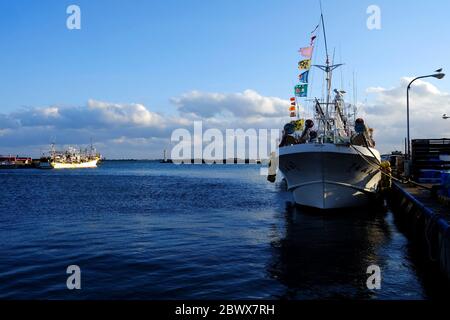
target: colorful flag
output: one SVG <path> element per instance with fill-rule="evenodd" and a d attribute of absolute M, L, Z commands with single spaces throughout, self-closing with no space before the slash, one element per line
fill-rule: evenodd
<path fill-rule="evenodd" d="M 295 122 L 295 127 L 296 131 L 303 131 L 304 127 L 305 121 L 304 119 L 300 119 Z"/>
<path fill-rule="evenodd" d="M 311 45 L 311 47 L 314 46 L 314 43 L 317 37 L 316 35 L 315 35 L 311 37 L 310 47 Z"/>
<path fill-rule="evenodd" d="M 306 84 L 302 84 L 300 85 L 296 85 L 295 88 L 295 95 L 298 97 L 307 97 L 307 91 L 308 85 Z"/>
<path fill-rule="evenodd" d="M 308 83 L 309 73 L 309 71 L 306 71 L 302 73 L 299 76 L 299 81 L 303 83 Z"/>
<path fill-rule="evenodd" d="M 312 56 L 313 51 L 313 47 L 311 46 L 309 47 L 301 48 L 299 51 L 299 52 L 303 57 L 307 58 L 311 58 Z"/>
<path fill-rule="evenodd" d="M 298 68 L 301 70 L 309 70 L 311 66 L 311 60 L 309 59 L 305 59 L 307 60 L 303 60 L 298 63 Z"/>
<path fill-rule="evenodd" d="M 296 118 L 296 112 L 291 112 L 290 115 L 290 117 L 294 118 L 295 116 Z"/>
<path fill-rule="evenodd" d="M 290 100 L 291 102 L 295 102 L 296 100 L 296 98 L 295 97 L 291 97 Z"/>
<path fill-rule="evenodd" d="M 296 106 L 296 102 L 291 102 L 291 106 Z"/>
<path fill-rule="evenodd" d="M 289 111 L 296 111 L 296 107 L 295 106 L 291 106 L 289 109 Z"/>

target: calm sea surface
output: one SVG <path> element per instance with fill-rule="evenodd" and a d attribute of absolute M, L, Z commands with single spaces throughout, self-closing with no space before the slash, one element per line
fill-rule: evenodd
<path fill-rule="evenodd" d="M 417 299 L 442 298 L 449 290 L 448 285 L 421 257 L 396 226 L 392 214 L 381 209 L 374 212 L 359 211 L 322 215 L 285 209 L 291 195 L 278 186 L 270 184 L 259 173 L 259 166 L 232 165 L 228 166 L 187 165 L 181 166 L 151 162 L 105 162 L 97 169 L 65 171 L 0 170 L 0 298 L 41 299 L 104 299 L 113 298 L 136 299 L 333 299 L 337 298 L 374 299 Z M 382 271 L 382 290 L 371 291 L 366 288 L 366 268 L 373 263 L 379 265 Z M 66 286 L 66 267 L 77 264 L 81 269 L 82 289 L 70 291 Z"/>

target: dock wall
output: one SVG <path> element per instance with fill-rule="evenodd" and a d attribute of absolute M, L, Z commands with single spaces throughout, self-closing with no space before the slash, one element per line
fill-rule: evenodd
<path fill-rule="evenodd" d="M 407 233 L 422 245 L 423 245 L 428 254 L 428 258 L 439 265 L 440 269 L 447 277 L 450 281 L 450 228 L 448 220 L 448 216 L 443 215 L 437 212 L 443 208 L 441 206 L 438 211 L 437 208 L 419 199 L 415 195 L 402 185 L 394 182 L 390 201 L 393 207 L 396 218 L 406 230 Z M 436 198 L 436 206 L 440 206 Z"/>

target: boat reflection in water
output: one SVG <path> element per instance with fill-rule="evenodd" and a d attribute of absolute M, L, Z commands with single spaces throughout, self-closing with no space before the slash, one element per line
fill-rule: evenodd
<path fill-rule="evenodd" d="M 378 294 L 368 289 L 366 283 L 369 276 L 366 272 L 370 265 L 378 265 L 382 271 L 386 264 L 385 255 L 379 255 L 380 249 L 391 240 L 391 230 L 385 219 L 386 214 L 369 212 L 365 213 L 360 210 L 331 215 L 306 212 L 297 208 L 287 210 L 284 229 L 284 237 L 271 243 L 274 257 L 268 268 L 270 276 L 278 280 L 287 290 L 280 298 L 295 299 L 333 299 L 338 298 L 369 299 Z"/>

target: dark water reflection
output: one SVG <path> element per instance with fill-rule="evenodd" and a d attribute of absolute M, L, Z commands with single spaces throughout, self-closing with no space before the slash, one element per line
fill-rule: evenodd
<path fill-rule="evenodd" d="M 288 203 L 284 213 L 283 235 L 278 239 L 271 242 L 273 253 L 273 260 L 268 266 L 268 271 L 272 277 L 284 285 L 287 289 L 279 297 L 283 299 L 380 299 L 387 300 L 446 299 L 450 298 L 450 283 L 440 272 L 437 266 L 429 261 L 426 254 L 420 246 L 407 238 L 395 220 L 394 215 L 385 204 L 363 209 L 356 209 L 345 211 L 329 211 L 325 213 L 301 207 L 293 207 Z M 366 283 L 369 276 L 366 269 L 371 265 L 377 265 L 381 268 L 382 284 L 380 290 L 369 290 Z M 281 189 L 279 195 L 284 195 Z"/>
<path fill-rule="evenodd" d="M 283 297 L 288 298 L 350 298 L 367 299 L 377 296 L 373 292 L 367 289 L 366 282 L 368 276 L 366 272 L 368 266 L 376 264 L 383 270 L 386 265 L 386 257 L 379 254 L 381 248 L 392 240 L 390 227 L 386 220 L 386 215 L 375 212 L 368 212 L 356 211 L 344 213 L 333 213 L 325 215 L 298 209 L 291 209 L 286 212 L 285 237 L 272 243 L 274 258 L 269 270 L 272 276 L 289 288 Z"/>
<path fill-rule="evenodd" d="M 290 194 L 267 182 L 257 166 L 186 166 L 164 165 L 153 162 L 107 162 L 98 170 L 64 171 L 0 171 L 0 183 L 3 187 L 0 199 L 0 244 L 0 298 L 41 299 L 331 299 L 409 299 L 440 298 L 450 292 L 437 272 L 429 272 L 420 255 L 395 225 L 392 214 L 381 209 L 370 211 L 336 212 L 324 215 L 300 210 L 286 210 L 286 204 L 291 198 Z M 66 287 L 66 266 L 77 263 L 82 269 L 82 291 L 68 291 Z M 373 264 L 380 266 L 382 273 L 382 290 L 374 291 L 366 289 L 367 267 Z"/>

